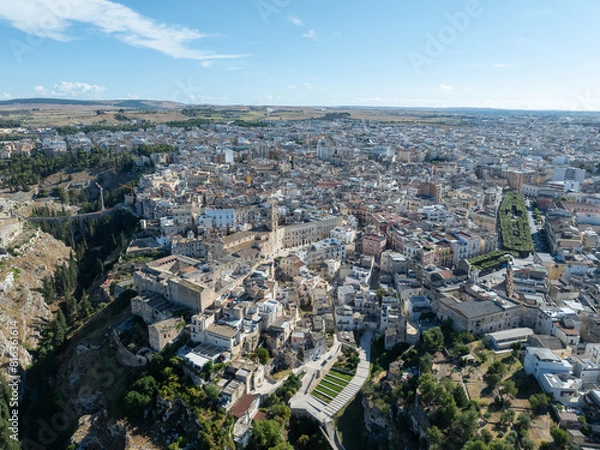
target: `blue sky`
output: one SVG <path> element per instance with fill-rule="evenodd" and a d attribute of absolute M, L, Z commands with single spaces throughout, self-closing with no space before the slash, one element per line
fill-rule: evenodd
<path fill-rule="evenodd" d="M 456 106 L 537 109 L 600 110 L 600 59 L 597 55 L 600 42 L 600 2 L 594 0 L 561 1 L 557 0 L 379 0 L 375 2 L 352 0 L 59 0 L 0 0 L 0 99 L 24 97 L 99 98 L 137 98 L 178 101 L 188 103 L 339 106 L 346 105 L 449 107 Z"/>

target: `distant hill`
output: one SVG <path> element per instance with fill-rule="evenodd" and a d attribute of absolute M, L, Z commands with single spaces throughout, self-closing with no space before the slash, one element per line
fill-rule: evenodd
<path fill-rule="evenodd" d="M 29 107 L 40 106 L 61 106 L 65 107 L 72 106 L 83 106 L 97 108 L 120 108 L 146 110 L 164 110 L 184 107 L 185 105 L 180 103 L 165 101 L 143 100 L 80 100 L 70 99 L 48 98 L 23 98 L 21 99 L 16 99 L 0 101 L 0 108 L 5 107 L 12 107 L 25 106 Z"/>

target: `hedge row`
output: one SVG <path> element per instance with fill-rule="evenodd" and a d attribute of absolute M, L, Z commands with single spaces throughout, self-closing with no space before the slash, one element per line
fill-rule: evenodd
<path fill-rule="evenodd" d="M 525 202 L 523 194 L 514 192 L 508 192 L 505 196 L 499 209 L 499 216 L 500 226 L 504 248 L 521 253 L 527 253 L 532 252 L 534 248 L 530 230 Z"/>

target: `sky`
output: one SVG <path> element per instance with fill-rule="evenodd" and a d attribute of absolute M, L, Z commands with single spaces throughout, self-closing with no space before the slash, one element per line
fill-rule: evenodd
<path fill-rule="evenodd" d="M 377 0 L 157 0 L 0 0 L 0 99 L 35 97 L 91 99 L 153 99 L 195 104 L 219 104 L 331 106 L 474 107 L 600 111 L 600 26 L 600 3 L 596 0 Z"/>

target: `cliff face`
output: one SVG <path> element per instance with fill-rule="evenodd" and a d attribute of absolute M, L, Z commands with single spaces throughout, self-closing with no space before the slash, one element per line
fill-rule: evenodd
<path fill-rule="evenodd" d="M 13 242 L 11 252 L 0 257 L 0 349 L 2 356 L 0 362 L 4 367 L 10 358 L 9 351 L 15 337 L 19 344 L 18 357 L 21 367 L 26 367 L 31 364 L 31 356 L 28 349 L 35 348 L 39 345 L 42 337 L 42 332 L 52 318 L 52 310 L 46 303 L 40 291 L 42 286 L 42 279 L 47 276 L 52 276 L 57 266 L 68 259 L 70 255 L 70 248 L 46 233 L 25 226 L 23 231 Z"/>

